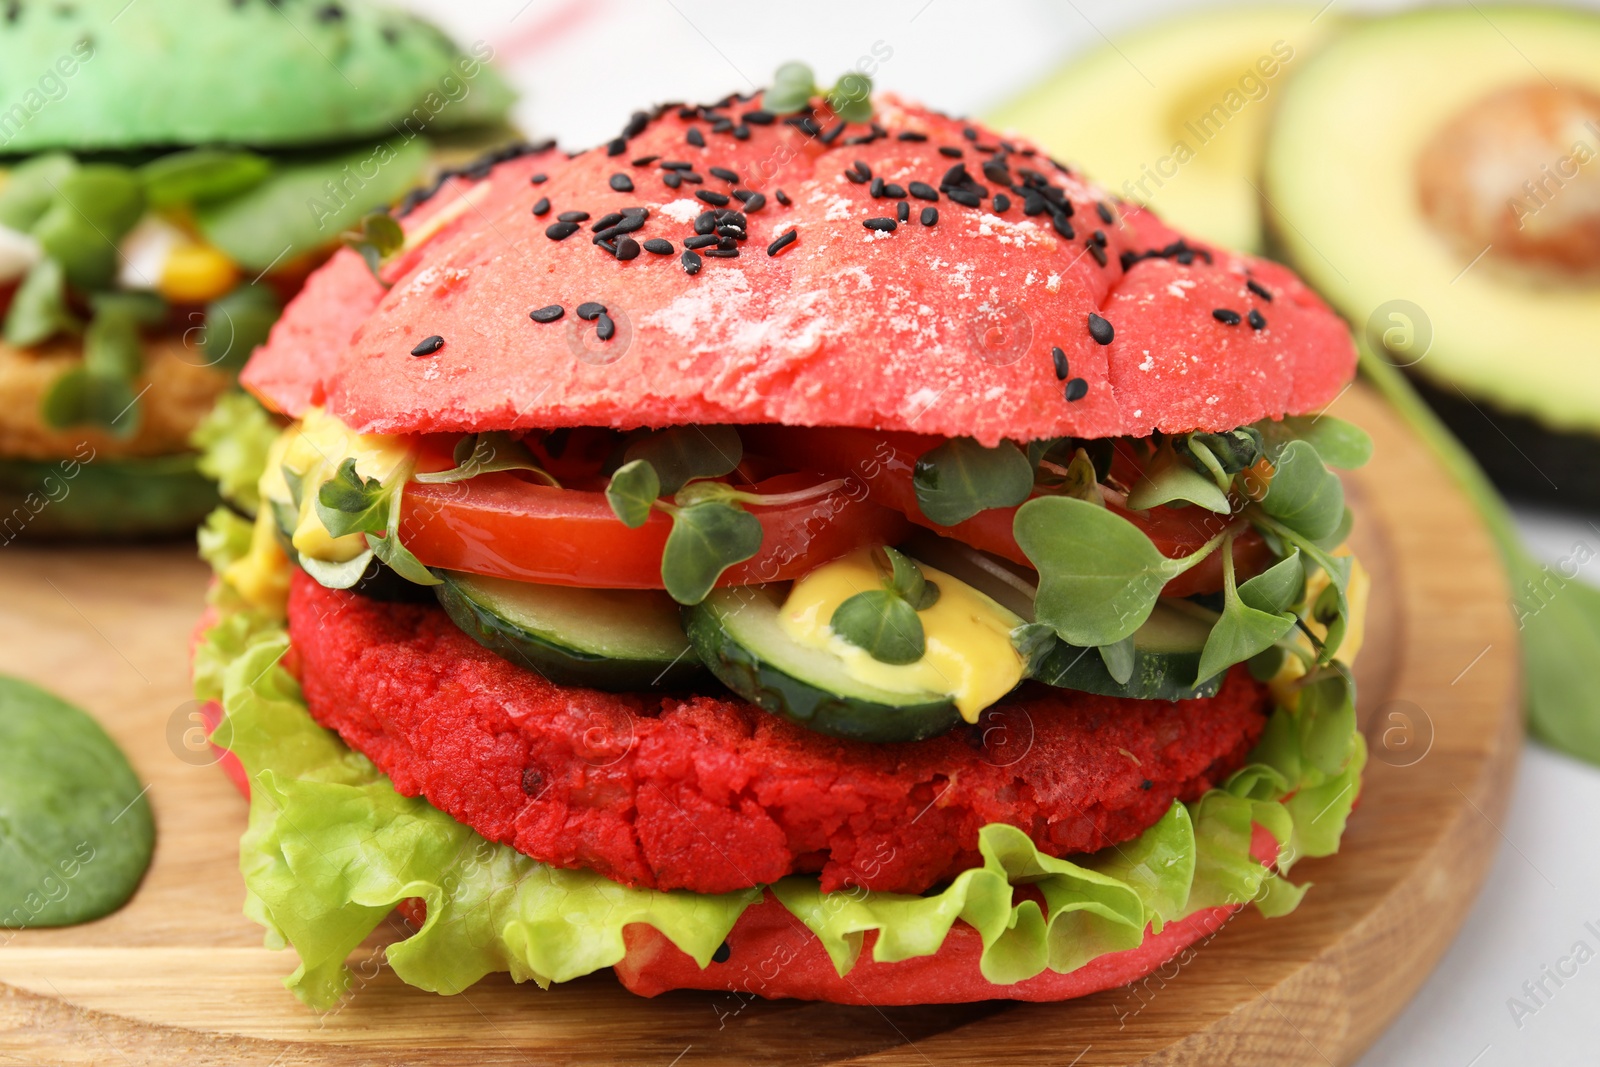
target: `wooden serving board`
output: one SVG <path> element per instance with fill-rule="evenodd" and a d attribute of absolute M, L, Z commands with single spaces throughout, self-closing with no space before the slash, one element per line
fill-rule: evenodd
<path fill-rule="evenodd" d="M 188 641 L 207 576 L 187 547 L 56 551 L 0 547 L 0 670 L 35 681 L 90 709 L 123 744 L 150 789 L 159 835 L 154 865 L 134 901 L 114 916 L 75 929 L 0 931 L 0 1063 L 247 1064 L 682 1064 L 790 1062 L 873 1064 L 1342 1064 L 1353 1060 L 1395 1016 L 1432 968 L 1465 915 L 1493 856 L 1520 741 L 1518 659 L 1505 579 L 1485 530 L 1430 456 L 1370 393 L 1358 387 L 1339 400 L 1335 412 L 1368 428 L 1377 443 L 1377 459 L 1349 480 L 1358 514 L 1358 551 L 1375 579 L 1368 642 L 1359 664 L 1360 704 L 1373 756 L 1341 854 L 1297 866 L 1294 876 L 1317 883 L 1295 915 L 1273 921 L 1242 914 L 1182 966 L 1172 965 L 1140 985 L 1068 1003 L 876 1009 L 791 1002 L 743 1002 L 729 993 L 681 992 L 646 1001 L 626 993 L 606 972 L 545 991 L 494 977 L 452 999 L 408 989 L 383 967 L 378 943 L 362 950 L 358 987 L 340 1010 L 320 1016 L 304 1008 L 278 984 L 293 957 L 262 948 L 260 930 L 242 917 L 236 846 L 246 806 L 218 770 L 189 748 Z"/>

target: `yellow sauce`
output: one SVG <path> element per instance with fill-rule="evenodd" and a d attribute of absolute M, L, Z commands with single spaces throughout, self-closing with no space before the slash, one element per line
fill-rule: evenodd
<path fill-rule="evenodd" d="M 886 664 L 834 633 L 828 623 L 839 604 L 855 594 L 883 587 L 869 550 L 862 550 L 818 568 L 796 582 L 780 611 L 779 624 L 788 636 L 801 645 L 831 652 L 841 658 L 850 677 L 865 684 L 897 694 L 949 694 L 966 722 L 975 722 L 982 710 L 999 700 L 1021 681 L 1025 663 L 1010 641 L 1010 631 L 1022 622 L 984 594 L 941 571 L 923 565 L 924 578 L 937 585 L 941 593 L 936 603 L 918 614 L 925 632 L 925 653 L 919 661 L 903 665 Z"/>

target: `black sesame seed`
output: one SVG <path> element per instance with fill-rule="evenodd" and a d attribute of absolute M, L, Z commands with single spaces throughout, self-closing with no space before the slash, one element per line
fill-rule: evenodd
<path fill-rule="evenodd" d="M 883 177 L 874 177 L 869 186 L 869 195 L 875 198 L 881 198 L 885 196 L 885 183 Z"/>
<path fill-rule="evenodd" d="M 640 246 L 637 241 L 629 237 L 621 237 L 616 244 L 615 255 L 618 260 L 625 261 L 636 258 L 640 252 Z"/>
<path fill-rule="evenodd" d="M 545 183 L 548 179 L 547 174 L 540 172 L 542 173 L 536 173 L 530 176 L 530 183 L 535 185 Z"/>
<path fill-rule="evenodd" d="M 896 216 L 899 222 L 903 223 L 909 221 L 909 203 L 905 200 L 900 200 L 896 206 Z"/>
<path fill-rule="evenodd" d="M 931 207 L 924 207 L 920 214 L 920 223 L 924 226 L 931 226 L 936 224 L 938 220 L 938 212 L 937 208 Z"/>
<path fill-rule="evenodd" d="M 1097 212 L 1102 221 L 1108 225 L 1114 223 L 1115 218 L 1109 207 L 1103 202 L 1096 202 L 1096 208 Z"/>
<path fill-rule="evenodd" d="M 966 188 L 950 188 L 945 191 L 946 196 L 953 201 L 964 206 L 975 208 L 981 207 L 982 199 L 978 193 Z"/>
<path fill-rule="evenodd" d="M 735 172 L 726 168 L 713 166 L 709 169 L 709 173 L 713 176 L 722 179 L 730 184 L 737 185 L 740 181 L 739 175 Z"/>
<path fill-rule="evenodd" d="M 635 189 L 631 179 L 626 173 L 617 173 L 612 175 L 609 180 L 609 184 L 612 189 L 619 192 L 631 192 Z"/>
<path fill-rule="evenodd" d="M 1089 333 L 1092 339 L 1100 345 L 1108 345 L 1114 340 L 1114 328 L 1108 320 L 1096 313 L 1089 313 L 1087 320 Z"/>
<path fill-rule="evenodd" d="M 939 197 L 938 191 L 926 183 L 918 181 L 914 181 L 909 183 L 907 188 L 911 196 L 928 201 L 937 201 Z"/>
<path fill-rule="evenodd" d="M 928 139 L 926 134 L 914 131 L 902 131 L 897 136 L 898 140 L 904 142 L 924 142 Z"/>
<path fill-rule="evenodd" d="M 603 216 L 593 224 L 592 230 L 598 232 L 614 226 L 623 221 L 624 217 L 621 212 L 612 212 Z"/>
<path fill-rule="evenodd" d="M 714 963 L 726 963 L 731 957 L 731 947 L 726 940 L 714 951 L 712 959 Z"/>
<path fill-rule="evenodd" d="M 797 231 L 791 228 L 767 246 L 767 254 L 774 257 L 797 240 Z"/>
<path fill-rule="evenodd" d="M 903 199 L 906 195 L 905 187 L 893 182 L 883 184 L 883 190 L 882 195 L 887 198 L 894 199 Z"/>
<path fill-rule="evenodd" d="M 577 317 L 585 321 L 591 321 L 607 311 L 606 305 L 591 301 L 580 304 L 576 310 Z"/>
<path fill-rule="evenodd" d="M 1048 208 L 1048 202 L 1034 190 L 1028 190 L 1023 193 L 1023 214 L 1031 217 L 1044 213 Z"/>
<path fill-rule="evenodd" d="M 694 195 L 702 201 L 718 207 L 726 206 L 729 202 L 730 198 L 726 195 L 708 190 L 696 190 Z"/>
<path fill-rule="evenodd" d="M 690 145 L 703 148 L 706 143 L 703 135 L 697 127 L 691 127 L 686 134 L 686 140 Z"/>
<path fill-rule="evenodd" d="M 559 213 L 556 218 L 561 222 L 565 222 L 574 223 L 588 221 L 591 217 L 589 213 L 581 210 L 573 210 Z"/>
<path fill-rule="evenodd" d="M 1107 246 L 1108 241 L 1104 231 L 1097 229 L 1091 233 L 1091 240 L 1097 245 L 1103 248 Z"/>
<path fill-rule="evenodd" d="M 411 355 L 420 357 L 431 355 L 439 351 L 446 343 L 441 335 L 433 335 L 424 339 L 411 349 Z"/>
<path fill-rule="evenodd" d="M 635 167 L 644 167 L 649 166 L 657 161 L 660 157 L 657 155 L 648 155 L 643 157 L 637 158 L 631 161 L 631 165 Z"/>
<path fill-rule="evenodd" d="M 696 249 L 717 246 L 719 238 L 715 233 L 691 237 L 684 240 L 683 244 L 686 249 Z"/>
<path fill-rule="evenodd" d="M 775 121 L 775 115 L 769 111 L 757 109 L 746 113 L 742 116 L 743 122 L 764 126 L 771 126 Z"/>
<path fill-rule="evenodd" d="M 1241 322 L 1241 317 L 1238 312 L 1224 308 L 1216 308 L 1211 313 L 1213 318 L 1217 321 L 1226 325 L 1235 326 Z"/>
<path fill-rule="evenodd" d="M 578 224 L 571 222 L 559 222 L 549 226 L 545 231 L 548 238 L 557 241 L 563 240 L 579 230 Z"/>
<path fill-rule="evenodd" d="M 626 140 L 622 137 L 618 137 L 607 143 L 607 155 L 613 157 L 621 155 L 626 151 Z"/>
<path fill-rule="evenodd" d="M 981 169 L 987 178 L 997 184 L 1009 186 L 1014 182 L 1005 161 L 999 158 L 992 158 L 984 161 Z"/>
<path fill-rule="evenodd" d="M 843 120 L 821 135 L 819 139 L 825 145 L 832 146 L 838 139 L 845 129 L 847 124 Z M 859 139 L 853 138 L 845 143 L 862 143 Z"/>
<path fill-rule="evenodd" d="M 702 260 L 700 256 L 693 251 L 685 250 L 681 257 L 681 263 L 686 273 L 693 276 L 699 272 L 702 266 Z"/>
<path fill-rule="evenodd" d="M 763 193 L 755 192 L 743 198 L 746 212 L 756 212 L 766 205 L 766 199 Z"/>
<path fill-rule="evenodd" d="M 1108 265 L 1108 258 L 1104 249 L 1097 245 L 1091 243 L 1087 247 L 1090 254 L 1097 262 L 1099 266 L 1104 267 Z"/>
<path fill-rule="evenodd" d="M 564 314 L 564 306 L 557 304 L 553 304 L 530 311 L 529 317 L 534 321 L 540 323 L 549 323 L 554 322 L 562 318 Z"/>
<path fill-rule="evenodd" d="M 669 171 L 663 174 L 663 182 L 670 188 L 677 189 L 681 185 L 682 179 L 680 173 L 673 171 Z"/>
<path fill-rule="evenodd" d="M 721 258 L 737 258 L 740 251 L 736 248 L 717 248 L 706 250 L 705 255 L 710 257 Z"/>
<path fill-rule="evenodd" d="M 644 241 L 642 247 L 653 254 L 662 255 L 669 255 L 673 253 L 674 247 L 670 241 L 659 238 L 653 238 Z"/>
<path fill-rule="evenodd" d="M 644 132 L 648 125 L 650 120 L 649 114 L 643 111 L 634 111 L 628 123 L 622 132 L 622 138 L 633 138 Z"/>
<path fill-rule="evenodd" d="M 658 164 L 662 169 L 671 170 L 692 170 L 694 165 L 686 161 L 670 160 L 663 160 Z"/>
<path fill-rule="evenodd" d="M 1153 781 L 1148 779 L 1142 781 L 1140 786 L 1141 790 L 1149 791 L 1153 787 Z"/>
<path fill-rule="evenodd" d="M 1259 331 L 1265 328 L 1267 324 L 1263 315 L 1256 309 L 1251 309 L 1248 314 L 1247 319 L 1250 325 L 1254 330 Z"/>
<path fill-rule="evenodd" d="M 1051 213 L 1052 227 L 1064 238 L 1070 240 L 1075 237 L 1075 231 L 1065 216 L 1058 213 Z M 1098 252 L 1098 246 L 1091 246 Z M 1103 258 L 1104 254 L 1102 251 L 1101 256 L 1103 266 Z"/>
<path fill-rule="evenodd" d="M 601 342 L 611 340 L 615 333 L 615 324 L 608 314 L 601 312 L 596 321 L 596 335 Z"/>
<path fill-rule="evenodd" d="M 885 217 L 873 217 L 864 220 L 863 224 L 866 229 L 877 231 L 892 232 L 898 227 L 895 218 Z"/>
<path fill-rule="evenodd" d="M 949 187 L 962 186 L 972 183 L 972 179 L 963 164 L 958 163 L 949 167 L 940 180 L 940 188 L 945 189 Z"/>
<path fill-rule="evenodd" d="M 714 232 L 716 224 L 716 217 L 714 211 L 706 210 L 697 215 L 693 222 L 694 233 L 702 235 Z"/>
<path fill-rule="evenodd" d="M 1268 302 L 1273 301 L 1273 296 L 1271 292 L 1254 279 L 1249 279 L 1246 284 L 1248 289 L 1262 299 Z"/>
<path fill-rule="evenodd" d="M 992 204 L 994 212 L 999 213 L 1003 213 L 1008 210 L 1011 205 L 1011 201 L 1009 197 L 1004 194 L 998 193 L 993 197 Z"/>
<path fill-rule="evenodd" d="M 748 236 L 745 227 L 736 223 L 727 222 L 718 224 L 715 233 L 721 237 L 743 240 Z"/>
<path fill-rule="evenodd" d="M 1070 372 L 1068 358 L 1063 349 L 1059 347 L 1052 347 L 1051 355 L 1057 380 L 1063 380 L 1069 377 Z"/>
<path fill-rule="evenodd" d="M 318 10 L 316 16 L 320 21 L 329 22 L 342 20 L 345 16 L 345 10 L 337 4 L 330 3 L 325 5 Z"/>
<path fill-rule="evenodd" d="M 1088 383 L 1082 377 L 1075 377 L 1067 381 L 1064 390 L 1065 399 L 1069 402 L 1074 402 L 1083 398 L 1088 393 Z"/>
<path fill-rule="evenodd" d="M 978 132 L 974 127 L 968 126 L 963 129 L 962 136 L 969 141 L 976 142 L 978 136 Z"/>
<path fill-rule="evenodd" d="M 533 216 L 543 216 L 548 213 L 551 207 L 550 200 L 546 197 L 541 197 L 535 204 L 532 209 Z"/>
<path fill-rule="evenodd" d="M 783 206 L 792 206 L 792 201 L 786 193 L 780 189 L 776 189 L 774 195 L 775 199 Z"/>
<path fill-rule="evenodd" d="M 964 154 L 958 146 L 938 146 L 938 151 L 940 154 L 950 158 L 959 158 Z"/>

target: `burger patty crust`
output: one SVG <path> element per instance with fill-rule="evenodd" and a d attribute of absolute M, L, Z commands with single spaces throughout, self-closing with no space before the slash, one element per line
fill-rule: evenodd
<path fill-rule="evenodd" d="M 825 891 L 849 887 L 917 893 L 982 862 L 976 848 L 979 827 L 995 821 L 1017 825 L 1050 855 L 1090 852 L 1132 838 L 1157 820 L 1175 798 L 1192 800 L 1241 765 L 1264 726 L 1269 703 L 1266 689 L 1235 667 L 1215 698 L 1177 702 L 1116 699 L 1030 685 L 987 712 L 979 724 L 921 742 L 879 745 L 838 740 L 806 730 L 730 695 L 617 694 L 557 685 L 480 647 L 434 606 L 383 603 L 323 587 L 297 570 L 289 599 L 290 662 L 314 717 L 380 766 L 403 795 L 422 797 L 487 837 L 555 866 L 588 868 L 623 884 L 714 893 L 766 883 L 797 872 L 818 872 Z"/>

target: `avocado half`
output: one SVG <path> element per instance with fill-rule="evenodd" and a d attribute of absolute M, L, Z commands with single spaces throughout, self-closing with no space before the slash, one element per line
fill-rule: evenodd
<path fill-rule="evenodd" d="M 1147 204 L 1176 226 L 1223 246 L 1258 252 L 1263 244 L 1257 178 L 1269 118 L 1284 87 L 1341 19 L 1318 3 L 1211 10 L 1162 22 L 1115 40 L 1070 63 L 1048 80 L 996 110 L 989 118 L 1003 128 L 1014 129 L 1071 159 L 1113 193 L 1129 201 Z"/>
<path fill-rule="evenodd" d="M 1483 6 L 1425 9 L 1355 25 L 1329 43 L 1294 75 L 1281 96 L 1268 139 L 1263 180 L 1269 226 L 1277 248 L 1349 319 L 1363 348 L 1409 371 L 1506 492 L 1567 502 L 1600 504 L 1600 484 L 1591 473 L 1600 458 L 1600 370 L 1596 370 L 1595 338 L 1600 335 L 1600 281 L 1593 276 L 1556 278 L 1496 254 L 1492 241 L 1477 253 L 1434 225 L 1423 207 L 1417 175 L 1440 131 L 1498 93 L 1552 84 L 1600 94 L 1600 14 L 1573 9 Z M 1600 156 L 1600 124 L 1571 134 Z"/>

